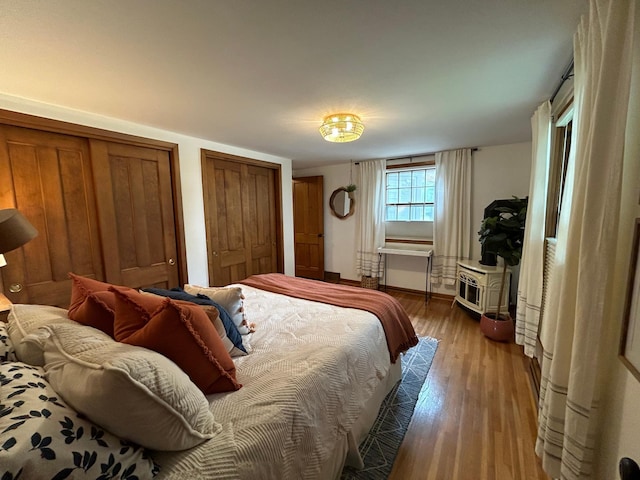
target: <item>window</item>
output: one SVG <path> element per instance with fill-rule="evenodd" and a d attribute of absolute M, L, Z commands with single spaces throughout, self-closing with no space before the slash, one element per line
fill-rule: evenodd
<path fill-rule="evenodd" d="M 569 157 L 571 150 L 571 143 L 573 112 L 571 105 L 561 116 L 555 124 L 555 128 L 553 134 L 553 139 L 549 171 L 547 205 L 546 228 L 545 236 L 550 237 L 556 237 L 556 234 L 562 206 L 562 200 L 565 188 L 565 181 Z"/>
<path fill-rule="evenodd" d="M 405 168 L 389 170 L 386 174 L 386 206 L 385 221 L 390 222 L 400 221 L 405 222 L 433 222 L 434 218 L 435 184 L 435 166 L 423 167 Z"/>

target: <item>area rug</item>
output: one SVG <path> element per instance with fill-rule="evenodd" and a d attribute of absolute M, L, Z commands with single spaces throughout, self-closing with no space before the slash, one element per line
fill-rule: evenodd
<path fill-rule="evenodd" d="M 394 461 L 411 419 L 418 397 L 434 358 L 437 346 L 437 340 L 427 337 L 421 337 L 417 345 L 408 351 L 402 358 L 402 379 L 387 396 L 384 400 L 377 418 L 368 436 L 359 447 L 360 453 L 364 461 L 364 468 L 360 470 L 345 466 L 340 480 L 382 480 L 387 479 L 392 469 Z"/>

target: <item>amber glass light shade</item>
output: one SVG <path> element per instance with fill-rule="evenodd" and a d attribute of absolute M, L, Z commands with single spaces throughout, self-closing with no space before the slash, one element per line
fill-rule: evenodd
<path fill-rule="evenodd" d="M 319 130 L 324 139 L 328 141 L 340 143 L 349 142 L 359 139 L 364 130 L 364 126 L 360 118 L 356 115 L 348 113 L 340 113 L 326 116 Z"/>

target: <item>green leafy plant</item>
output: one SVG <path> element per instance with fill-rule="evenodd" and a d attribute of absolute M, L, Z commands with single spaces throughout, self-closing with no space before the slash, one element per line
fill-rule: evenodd
<path fill-rule="evenodd" d="M 356 186 L 355 184 L 350 184 L 345 187 L 345 190 L 350 193 L 355 191 L 357 187 Z"/>
<path fill-rule="evenodd" d="M 493 210 L 494 214 L 483 219 L 479 233 L 480 241 L 486 252 L 495 254 L 503 259 L 504 263 L 498 300 L 498 308 L 494 318 L 500 321 L 500 309 L 502 302 L 506 277 L 507 267 L 519 265 L 521 258 L 528 201 L 528 197 L 523 199 L 514 197 Z"/>

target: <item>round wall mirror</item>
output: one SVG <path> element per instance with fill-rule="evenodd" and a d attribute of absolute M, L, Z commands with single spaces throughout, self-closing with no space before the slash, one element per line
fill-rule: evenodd
<path fill-rule="evenodd" d="M 329 202 L 332 213 L 339 219 L 344 219 L 350 216 L 354 213 L 355 204 L 355 200 L 350 197 L 348 191 L 343 187 L 338 187 L 332 194 Z"/>

